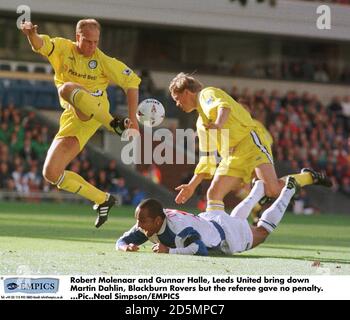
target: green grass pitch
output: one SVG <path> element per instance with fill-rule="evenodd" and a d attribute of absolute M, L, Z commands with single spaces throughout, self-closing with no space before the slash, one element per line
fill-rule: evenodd
<path fill-rule="evenodd" d="M 6 202 L 0 202 L 0 275 L 13 275 L 23 273 L 51 275 L 93 274 L 126 275 L 255 275 L 263 274 L 270 275 L 350 275 L 350 216 L 335 215 L 297 216 L 287 213 L 276 230 L 265 243 L 252 250 L 231 256 L 217 255 L 208 257 L 155 254 L 151 252 L 151 244 L 147 243 L 135 254 L 115 251 L 115 240 L 134 224 L 133 207 L 121 207 L 113 210 L 108 222 L 98 230 L 94 226 L 95 215 L 90 206 L 83 204 L 53 204 L 47 203 L 37 204 Z"/>

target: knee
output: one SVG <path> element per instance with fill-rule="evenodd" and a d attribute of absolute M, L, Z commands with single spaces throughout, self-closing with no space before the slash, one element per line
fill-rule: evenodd
<path fill-rule="evenodd" d="M 265 184 L 265 195 L 268 197 L 273 198 L 277 198 L 279 196 L 282 189 L 282 187 L 277 183 L 278 184 L 269 185 Z"/>
<path fill-rule="evenodd" d="M 66 82 L 58 88 L 58 92 L 60 97 L 67 101 L 69 101 L 70 95 L 72 91 L 76 88 L 81 87 L 75 83 L 71 82 Z"/>
<path fill-rule="evenodd" d="M 56 184 L 60 176 L 61 176 L 62 172 L 58 172 L 58 170 L 54 170 L 56 169 L 52 166 L 50 165 L 44 165 L 43 169 L 42 174 L 45 180 L 52 184 Z"/>
<path fill-rule="evenodd" d="M 218 191 L 215 185 L 211 186 L 210 186 L 207 191 L 207 199 L 210 200 L 222 200 L 218 197 L 220 197 L 218 193 Z"/>

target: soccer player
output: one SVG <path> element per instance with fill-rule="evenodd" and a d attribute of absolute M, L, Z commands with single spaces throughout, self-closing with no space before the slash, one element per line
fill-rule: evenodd
<path fill-rule="evenodd" d="M 88 141 L 101 125 L 120 135 L 127 127 L 137 129 L 136 111 L 138 103 L 138 88 L 141 80 L 134 72 L 123 63 L 104 54 L 98 47 L 101 27 L 95 19 L 79 20 L 76 26 L 76 42 L 63 38 L 51 38 L 47 35 L 37 33 L 38 26 L 28 22 L 22 22 L 21 29 L 26 36 L 33 50 L 47 58 L 55 72 L 54 80 L 57 87 L 61 105 L 64 110 L 61 116 L 59 130 L 50 147 L 44 164 L 43 175 L 46 180 L 60 189 L 79 194 L 95 203 L 93 208 L 97 211 L 96 228 L 100 227 L 108 218 L 108 213 L 117 200 L 111 195 L 98 189 L 89 183 L 76 173 L 71 171 L 65 170 L 67 166 L 80 152 Z M 109 105 L 106 89 L 110 81 L 121 87 L 126 94 L 129 111 L 129 118 L 122 119 L 114 118 L 109 112 Z"/>
<path fill-rule="evenodd" d="M 223 252 L 226 254 L 233 254 L 251 249 L 262 243 L 277 226 L 282 218 L 290 200 L 298 187 L 296 180 L 290 175 L 278 198 L 271 207 L 264 211 L 256 227 L 249 225 L 247 219 L 250 212 L 246 212 L 244 216 L 229 215 L 221 210 L 215 211 L 209 211 L 202 213 L 197 216 L 185 212 L 172 209 L 164 209 L 160 202 L 154 199 L 149 199 L 145 200 L 139 204 L 135 211 L 136 225 L 117 240 L 116 245 L 116 250 L 129 251 L 135 251 L 139 250 L 139 246 L 149 240 L 155 244 L 152 249 L 156 253 L 182 254 L 193 255 L 208 255 L 208 249 L 215 249 Z"/>
<path fill-rule="evenodd" d="M 254 173 L 258 179 L 248 197 L 233 210 L 243 210 L 242 215 L 249 211 L 264 197 L 277 198 L 285 184 L 283 180 L 277 178 L 269 145 L 265 134 L 253 120 L 249 112 L 224 91 L 218 88 L 212 87 L 203 88 L 202 84 L 192 76 L 184 73 L 180 73 L 170 82 L 169 90 L 174 101 L 181 110 L 187 113 L 196 110 L 199 115 L 196 126 L 199 139 L 199 147 L 201 154 L 200 160 L 195 169 L 193 177 L 189 183 L 181 185 L 176 188 L 179 192 L 175 199 L 176 203 L 185 203 L 193 194 L 198 185 L 205 179 L 213 179 L 207 193 L 207 211 L 220 209 L 224 211 L 223 198 L 232 190 L 237 191 L 242 183 L 246 184 L 250 182 Z M 306 169 L 300 174 L 293 175 L 297 182 L 301 186 L 316 184 L 331 186 L 330 180 L 324 175 L 310 169 Z M 215 154 L 216 150 L 221 155 L 222 159 L 217 169 Z M 247 206 L 247 210 L 241 207 Z"/>

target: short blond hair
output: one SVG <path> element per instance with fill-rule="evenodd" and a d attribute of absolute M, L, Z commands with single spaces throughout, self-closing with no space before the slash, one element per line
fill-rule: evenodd
<path fill-rule="evenodd" d="M 77 34 L 82 32 L 82 29 L 87 27 L 88 28 L 95 28 L 101 31 L 101 27 L 98 21 L 94 19 L 88 18 L 90 19 L 83 19 L 78 21 L 76 27 L 76 32 Z"/>
<path fill-rule="evenodd" d="M 169 86 L 169 90 L 171 94 L 177 93 L 181 93 L 186 89 L 194 93 L 200 92 L 201 91 L 203 87 L 202 83 L 189 74 L 188 74 L 181 72 L 172 79 Z"/>

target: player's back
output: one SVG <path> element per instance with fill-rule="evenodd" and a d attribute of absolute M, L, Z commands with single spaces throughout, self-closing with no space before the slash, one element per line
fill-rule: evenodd
<path fill-rule="evenodd" d="M 197 122 L 197 129 L 203 128 L 203 123 L 214 122 L 216 121 L 218 114 L 218 110 L 221 108 L 230 109 L 229 117 L 221 129 L 229 129 L 229 146 L 231 147 L 235 146 L 250 133 L 250 131 L 256 127 L 254 122 L 249 112 L 240 104 L 225 92 L 219 88 L 211 87 L 206 87 L 199 94 L 199 101 L 201 110 L 198 110 L 200 116 Z M 218 147 L 220 154 L 221 145 L 221 139 L 218 139 Z"/>
<path fill-rule="evenodd" d="M 187 232 L 189 235 L 193 230 L 199 233 L 201 239 L 206 246 L 206 247 L 211 248 L 215 247 L 220 244 L 221 240 L 220 234 L 219 232 L 213 223 L 196 215 L 182 211 L 173 209 L 165 209 L 165 214 L 167 219 L 167 223 L 171 230 L 176 234 L 185 237 Z"/>

